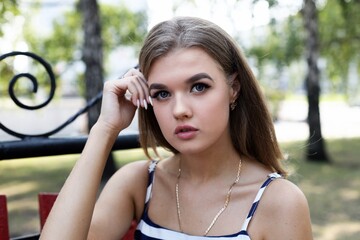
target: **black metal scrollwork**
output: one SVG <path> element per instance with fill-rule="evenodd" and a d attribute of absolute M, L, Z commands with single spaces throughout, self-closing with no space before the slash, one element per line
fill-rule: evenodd
<path fill-rule="evenodd" d="M 28 73 L 24 73 L 16 74 L 10 81 L 8 90 L 11 98 L 15 104 L 22 108 L 30 110 L 34 110 L 39 109 L 47 105 L 52 99 L 54 97 L 56 86 L 55 76 L 52 70 L 51 65 L 44 60 L 44 59 L 33 53 L 27 52 L 22 52 L 17 51 L 11 52 L 0 56 L 0 61 L 1 61 L 7 58 L 16 56 L 21 55 L 27 56 L 34 59 L 40 63 L 45 69 L 50 79 L 50 92 L 48 98 L 42 103 L 38 105 L 32 106 L 27 105 L 23 103 L 16 97 L 14 88 L 16 83 L 19 79 L 24 77 L 28 79 L 32 82 L 33 86 L 33 92 L 36 93 L 38 88 L 38 82 L 36 78 L 32 74 Z"/>
<path fill-rule="evenodd" d="M 42 58 L 34 53 L 14 51 L 0 56 L 0 62 L 6 58 L 15 56 L 22 55 L 32 58 L 40 63 L 45 69 L 49 76 L 50 80 L 50 90 L 48 98 L 42 103 L 34 106 L 30 106 L 23 103 L 16 97 L 14 87 L 19 78 L 27 78 L 32 82 L 33 86 L 33 92 L 36 93 L 38 88 L 38 82 L 36 78 L 32 74 L 28 73 L 24 73 L 16 74 L 10 81 L 8 90 L 10 97 L 17 106 L 24 109 L 30 110 L 34 110 L 42 108 L 46 106 L 53 98 L 55 93 L 56 87 L 55 75 L 52 70 L 51 65 Z M 86 112 L 90 108 L 96 104 L 102 97 L 102 92 L 100 92 L 91 100 L 87 103 L 85 107 L 81 109 L 62 124 L 58 127 L 51 131 L 45 133 L 32 135 L 28 134 L 23 134 L 12 130 L 8 128 L 0 122 L 0 129 L 13 136 L 19 138 L 23 139 L 28 138 L 46 138 L 50 136 L 55 134 L 67 126 L 74 121 L 77 117 Z"/>

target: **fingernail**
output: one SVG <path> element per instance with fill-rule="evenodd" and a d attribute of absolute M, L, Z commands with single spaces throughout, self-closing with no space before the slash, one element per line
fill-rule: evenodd
<path fill-rule="evenodd" d="M 146 100 L 145 99 L 143 100 L 145 109 L 147 110 L 148 105 L 147 104 Z"/>
<path fill-rule="evenodd" d="M 151 96 L 148 97 L 148 98 L 151 105 L 153 106 L 153 104 Z"/>
<path fill-rule="evenodd" d="M 140 106 L 140 102 L 138 98 L 136 102 L 137 104 L 137 108 L 141 107 Z"/>

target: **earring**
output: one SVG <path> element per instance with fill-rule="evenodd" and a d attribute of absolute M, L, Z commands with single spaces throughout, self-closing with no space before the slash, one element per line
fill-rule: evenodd
<path fill-rule="evenodd" d="M 231 103 L 230 106 L 231 111 L 232 111 L 236 108 L 237 104 L 237 102 L 235 101 Z"/>

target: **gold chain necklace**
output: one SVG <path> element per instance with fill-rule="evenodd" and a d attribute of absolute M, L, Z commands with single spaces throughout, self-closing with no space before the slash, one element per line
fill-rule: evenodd
<path fill-rule="evenodd" d="M 221 214 L 222 214 L 229 204 L 232 190 L 233 188 L 238 182 L 240 178 L 241 167 L 242 165 L 241 159 L 240 158 L 239 162 L 237 174 L 235 180 L 230 186 L 226 196 L 224 205 L 218 212 L 213 219 L 209 226 L 204 233 L 204 236 L 208 236 L 207 235 L 214 225 L 218 219 Z M 180 165 L 178 172 L 177 180 L 175 188 L 176 198 L 177 215 L 178 219 L 179 228 L 182 233 L 183 231 L 181 221 L 181 212 L 180 208 L 179 191 L 179 181 L 181 174 L 181 167 Z"/>

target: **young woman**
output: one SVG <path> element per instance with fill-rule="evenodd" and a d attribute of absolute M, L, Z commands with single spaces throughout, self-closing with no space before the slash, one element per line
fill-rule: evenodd
<path fill-rule="evenodd" d="M 286 172 L 281 165 L 282 155 L 277 142 L 273 125 L 260 89 L 245 59 L 234 41 L 222 29 L 210 22 L 196 18 L 182 17 L 160 23 L 149 32 L 139 56 L 139 69 L 133 69 L 126 73 L 122 79 L 105 82 L 101 115 L 90 133 L 89 138 L 81 156 L 64 185 L 42 232 L 41 239 L 120 239 L 127 231 L 134 218 L 138 223 L 135 239 L 187 239 L 191 240 L 206 239 L 299 239 L 303 240 L 312 239 L 310 216 L 306 199 L 301 191 L 285 178 Z M 131 123 L 137 108 L 139 112 L 140 141 L 147 156 L 151 159 L 148 148 L 164 147 L 174 154 L 160 161 L 153 160 L 134 162 L 123 167 L 110 179 L 96 202 L 96 197 L 106 159 L 118 134 Z"/>

